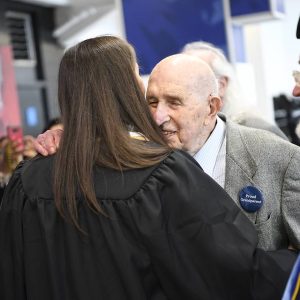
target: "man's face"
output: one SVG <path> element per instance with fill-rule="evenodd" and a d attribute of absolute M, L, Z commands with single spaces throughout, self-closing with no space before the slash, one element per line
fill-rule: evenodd
<path fill-rule="evenodd" d="M 159 68 L 152 72 L 150 77 L 147 90 L 146 97 L 149 107 L 154 119 L 161 129 L 170 147 L 184 150 L 193 155 L 204 145 L 214 125 L 212 125 L 213 120 L 209 117 L 210 111 L 210 95 L 209 91 L 202 93 L 192 84 L 194 80 L 192 70 L 186 70 L 181 73 Z"/>

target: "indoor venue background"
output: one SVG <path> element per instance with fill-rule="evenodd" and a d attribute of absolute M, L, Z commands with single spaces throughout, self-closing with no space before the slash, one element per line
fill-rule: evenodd
<path fill-rule="evenodd" d="M 295 35 L 296 27 L 300 12 L 300 2 L 295 0 L 131 0 L 1 0 L 0 5 L 0 112 L 1 116 L 0 133 L 4 134 L 7 125 L 22 125 L 24 133 L 35 136 L 40 133 L 50 119 L 59 116 L 56 97 L 58 64 L 65 49 L 86 38 L 104 34 L 112 34 L 126 38 L 135 46 L 144 79 L 147 85 L 147 76 L 155 64 L 165 56 L 179 52 L 185 43 L 197 40 L 203 40 L 213 43 L 224 50 L 227 56 L 234 65 L 244 93 L 241 102 L 257 106 L 266 119 L 279 125 L 292 140 L 292 134 L 300 116 L 300 108 L 299 99 L 291 97 L 291 92 L 294 85 L 292 71 L 298 68 L 300 45 Z"/>

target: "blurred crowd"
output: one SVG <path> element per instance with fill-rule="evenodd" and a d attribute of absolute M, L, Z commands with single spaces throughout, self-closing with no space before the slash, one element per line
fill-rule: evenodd
<path fill-rule="evenodd" d="M 20 134 L 16 137 L 7 135 L 0 138 L 0 204 L 5 186 L 6 186 L 14 170 L 19 163 L 24 160 L 32 158 L 37 155 L 37 151 L 35 149 L 35 142 L 36 138 L 30 135 L 22 136 L 22 127 L 12 127 L 12 130 L 17 130 Z M 49 130 L 58 128 L 62 128 L 61 122 L 59 118 L 53 118 L 47 125 L 42 132 L 43 133 Z"/>

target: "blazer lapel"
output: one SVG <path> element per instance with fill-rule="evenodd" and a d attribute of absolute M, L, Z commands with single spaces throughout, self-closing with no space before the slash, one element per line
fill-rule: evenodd
<path fill-rule="evenodd" d="M 227 192 L 241 209 L 243 210 L 239 202 L 239 193 L 241 189 L 247 186 L 255 186 L 255 181 L 254 183 L 253 178 L 257 170 L 257 166 L 253 158 L 250 153 L 247 149 L 247 145 L 242 136 L 239 130 L 239 126 L 230 121 L 226 121 L 226 156 L 225 179 L 225 189 Z M 255 223 L 257 213 L 248 213 L 244 211 L 248 218 Z"/>

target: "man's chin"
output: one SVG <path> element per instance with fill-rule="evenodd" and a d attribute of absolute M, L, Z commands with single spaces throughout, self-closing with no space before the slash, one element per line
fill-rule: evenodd
<path fill-rule="evenodd" d="M 173 139 L 166 139 L 167 144 L 168 142 L 169 147 L 171 147 L 173 149 L 182 149 L 183 145 L 178 141 L 176 141 Z"/>

